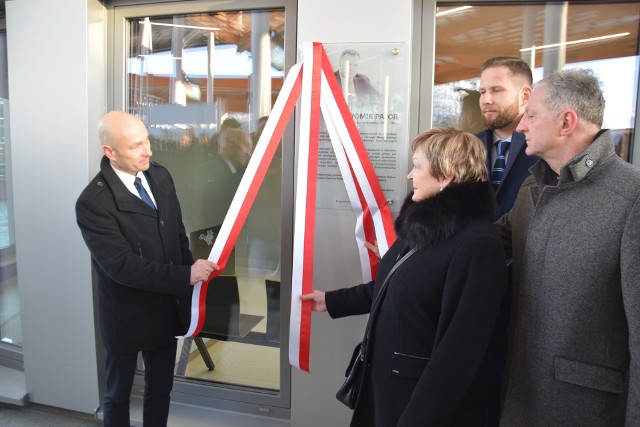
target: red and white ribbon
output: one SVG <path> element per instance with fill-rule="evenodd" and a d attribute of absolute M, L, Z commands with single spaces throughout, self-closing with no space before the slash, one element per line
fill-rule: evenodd
<path fill-rule="evenodd" d="M 313 264 L 320 113 L 324 116 L 326 125 L 351 204 L 356 216 L 356 233 L 364 282 L 374 278 L 378 259 L 364 247 L 363 242 L 376 240 L 382 256 L 395 239 L 392 220 L 387 204 L 366 151 L 322 45 L 318 43 L 304 43 L 302 50 L 304 61 L 297 64 L 289 72 L 231 204 L 209 257 L 223 269 L 245 221 L 296 103 L 300 96 L 300 127 L 296 184 L 289 357 L 291 365 L 309 371 L 311 320 L 311 301 L 302 302 L 298 297 L 312 291 Z M 205 314 L 206 291 L 209 281 L 222 271 L 212 272 L 208 280 L 195 286 L 192 301 L 192 321 L 186 337 L 197 335 L 201 330 Z"/>
<path fill-rule="evenodd" d="M 309 43 L 304 43 L 302 50 L 305 65 L 303 74 L 300 104 L 300 132 L 299 137 L 294 222 L 292 285 L 290 315 L 290 332 L 289 359 L 291 364 L 305 371 L 309 371 L 309 361 L 312 301 L 300 301 L 300 295 L 310 293 L 312 289 L 317 175 L 317 166 L 320 120 L 320 103 L 321 69 L 314 64 L 321 64 L 321 53 Z"/>
<path fill-rule="evenodd" d="M 350 112 L 341 91 L 325 52 L 321 44 L 303 44 L 304 67 L 300 127 L 300 153 L 298 165 L 293 263 L 289 358 L 292 365 L 308 371 L 309 365 L 311 302 L 300 302 L 299 296 L 312 291 L 313 234 L 315 221 L 315 201 L 319 120 L 319 113 L 321 109 L 353 210 L 356 214 L 356 234 L 360 255 L 363 280 L 367 281 L 374 277 L 378 259 L 363 246 L 364 241 L 372 241 L 375 234 L 382 255 L 396 239 L 389 209 Z M 307 167 L 303 163 L 304 158 L 308 158 Z M 312 73 L 305 72 L 310 65 Z"/>
<path fill-rule="evenodd" d="M 301 88 L 301 74 L 302 64 L 296 64 L 289 72 L 268 119 L 225 217 L 218 235 L 214 243 L 208 259 L 218 264 L 221 269 L 213 271 L 207 280 L 194 285 L 191 307 L 191 322 L 185 337 L 197 335 L 201 330 L 204 323 L 206 311 L 206 292 L 210 281 L 222 272 L 225 267 L 231 252 L 236 242 L 277 148 L 299 96 Z"/>
<path fill-rule="evenodd" d="M 357 217 L 356 236 L 358 242 L 377 240 L 380 256 L 384 255 L 395 239 L 393 224 L 387 203 L 376 176 L 374 169 L 369 160 L 363 143 L 327 57 L 323 49 L 323 84 L 322 88 L 323 114 L 336 155 L 342 151 L 337 148 L 340 142 L 346 154 L 351 171 L 347 171 L 342 162 L 338 162 L 349 196 L 354 212 L 363 212 Z M 359 244 L 362 263 L 363 280 L 367 279 L 367 259 L 371 272 L 371 277 L 375 279 L 375 272 L 377 268 L 378 258 L 365 248 L 363 244 Z M 355 174 L 355 187 L 357 191 L 357 199 L 349 190 L 353 181 L 352 174 Z"/>

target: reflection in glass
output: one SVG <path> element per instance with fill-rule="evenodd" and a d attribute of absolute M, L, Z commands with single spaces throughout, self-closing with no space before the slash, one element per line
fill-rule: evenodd
<path fill-rule="evenodd" d="M 465 9 L 452 6 L 439 6 L 436 18 L 436 53 L 433 101 L 433 126 L 451 126 L 465 128 L 469 125 L 463 107 L 468 94 L 478 89 L 480 66 L 488 58 L 501 55 L 520 57 L 529 63 L 534 73 L 534 83 L 545 75 L 558 69 L 575 68 L 592 68 L 602 81 L 606 104 L 603 127 L 613 130 L 617 153 L 625 160 L 629 160 L 631 142 L 633 138 L 638 88 L 638 31 L 640 20 L 640 4 L 636 2 L 614 4 L 610 3 L 550 3 L 545 4 L 523 5 L 469 3 Z"/>
<path fill-rule="evenodd" d="M 284 74 L 284 10 L 261 10 L 182 15 L 129 19 L 130 50 L 127 62 L 128 110 L 140 116 L 149 129 L 154 160 L 169 169 L 174 179 L 183 214 L 183 219 L 194 258 L 207 258 L 282 83 Z M 280 238 L 282 158 L 276 154 L 244 227 L 223 274 L 212 281 L 207 291 L 207 315 L 202 332 L 198 337 L 180 342 L 175 375 L 187 378 L 278 391 L 280 387 Z"/>
<path fill-rule="evenodd" d="M 13 220 L 13 207 L 10 154 L 9 111 L 7 67 L 6 33 L 2 32 L 0 36 L 0 349 L 5 348 L 12 350 L 22 347 L 22 335 L 20 315 L 20 309 L 16 268 L 14 227 Z"/>

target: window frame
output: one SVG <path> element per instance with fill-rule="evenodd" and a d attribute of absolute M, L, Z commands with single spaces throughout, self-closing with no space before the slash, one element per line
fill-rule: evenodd
<path fill-rule="evenodd" d="M 264 392 L 249 387 L 221 384 L 176 377 L 172 393 L 172 402 L 181 403 L 271 417 L 289 419 L 291 404 L 291 368 L 288 361 L 288 341 L 289 310 L 291 295 L 291 279 L 293 243 L 293 174 L 295 150 L 294 141 L 294 117 L 292 117 L 283 136 L 282 159 L 283 174 L 282 185 L 281 228 L 282 232 L 281 269 L 281 298 L 280 389 L 277 393 Z M 122 0 L 118 1 L 106 1 L 108 28 L 107 59 L 108 63 L 107 82 L 107 104 L 109 110 L 126 108 L 127 93 L 126 60 L 129 50 L 127 39 L 129 18 L 144 16 L 171 15 L 246 10 L 284 9 L 286 26 L 285 41 L 285 75 L 295 63 L 297 55 L 296 41 L 297 2 L 293 0 L 232 0 L 228 2 L 213 3 L 209 1 L 169 2 L 161 0 Z M 144 383 L 143 376 L 137 373 L 134 383 L 133 396 L 142 396 Z"/>

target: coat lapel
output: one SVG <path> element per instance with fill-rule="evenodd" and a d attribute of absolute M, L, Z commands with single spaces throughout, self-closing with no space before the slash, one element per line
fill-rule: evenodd
<path fill-rule="evenodd" d="M 512 135 L 512 138 L 504 174 L 505 179 L 503 181 L 507 179 L 510 169 L 512 168 L 520 154 L 526 147 L 524 135 L 515 131 Z"/>
<path fill-rule="evenodd" d="M 115 202 L 118 209 L 122 211 L 132 212 L 149 216 L 157 217 L 157 212 L 140 199 L 131 193 L 122 182 L 115 173 L 112 168 L 106 155 L 101 162 L 101 174 L 113 193 Z M 156 192 L 154 192 L 154 197 L 156 197 Z"/>
<path fill-rule="evenodd" d="M 477 135 L 481 140 L 484 144 L 487 155 L 486 156 L 486 166 L 490 176 L 492 168 L 492 155 L 493 135 L 491 130 L 488 129 Z"/>
<path fill-rule="evenodd" d="M 167 183 L 166 180 L 158 175 L 153 167 L 151 167 L 146 171 L 144 172 L 154 197 L 158 211 L 156 212 L 161 212 L 168 206 L 169 202 L 169 194 L 165 191 L 161 190 L 174 187 L 172 183 Z M 152 161 L 152 166 L 154 164 Z"/>

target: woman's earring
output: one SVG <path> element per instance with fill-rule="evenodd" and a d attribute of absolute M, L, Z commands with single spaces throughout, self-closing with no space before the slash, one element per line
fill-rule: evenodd
<path fill-rule="evenodd" d="M 442 192 L 444 187 L 441 183 L 440 190 L 438 191 Z"/>

